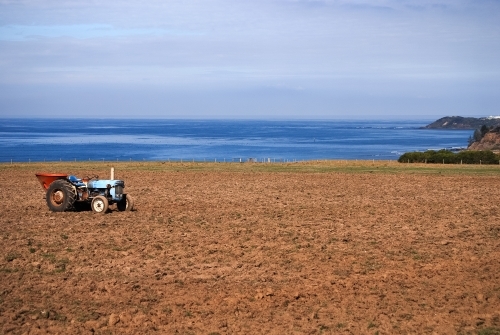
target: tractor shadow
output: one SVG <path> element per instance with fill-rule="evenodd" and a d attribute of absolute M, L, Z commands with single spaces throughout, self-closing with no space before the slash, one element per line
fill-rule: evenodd
<path fill-rule="evenodd" d="M 78 202 L 78 201 L 74 203 L 73 207 L 73 211 L 77 212 L 81 212 L 92 211 L 91 206 L 91 204 L 87 202 Z"/>
<path fill-rule="evenodd" d="M 92 212 L 91 204 L 87 202 L 77 202 L 79 201 L 75 202 L 71 211 L 76 212 Z M 112 205 L 111 204 L 106 212 L 106 213 L 117 212 L 122 212 L 117 209 L 115 204 Z M 129 212 L 135 212 L 137 208 L 131 208 L 133 209 Z"/>

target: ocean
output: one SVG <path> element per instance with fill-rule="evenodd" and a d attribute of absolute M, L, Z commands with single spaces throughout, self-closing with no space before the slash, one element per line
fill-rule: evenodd
<path fill-rule="evenodd" d="M 404 152 L 446 149 L 466 147 L 473 130 L 441 130 L 419 129 L 435 120 L 403 121 L 348 121 L 320 120 L 298 121 L 220 120 L 121 119 L 0 119 L 0 162 L 87 161 L 215 161 L 219 162 L 246 161 L 286 162 L 327 159 L 342 160 L 397 160 Z"/>

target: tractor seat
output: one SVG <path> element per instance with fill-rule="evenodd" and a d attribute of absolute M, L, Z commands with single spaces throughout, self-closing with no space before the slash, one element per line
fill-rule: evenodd
<path fill-rule="evenodd" d="M 68 179 L 71 183 L 77 187 L 84 187 L 85 185 L 82 181 L 82 180 L 73 175 L 70 175 L 69 177 L 68 175 Z"/>

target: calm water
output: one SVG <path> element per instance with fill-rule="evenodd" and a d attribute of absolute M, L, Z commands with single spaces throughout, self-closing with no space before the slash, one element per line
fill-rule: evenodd
<path fill-rule="evenodd" d="M 260 161 L 265 159 L 289 161 L 323 159 L 359 159 L 396 160 L 404 152 L 467 146 L 468 137 L 474 132 L 470 130 L 438 130 L 418 129 L 435 120 L 421 121 L 272 121 L 142 120 L 38 119 L 33 120 L 19 119 L 0 119 L 0 162 L 54 161 L 95 160 L 160 160 L 233 161 L 256 159 Z"/>

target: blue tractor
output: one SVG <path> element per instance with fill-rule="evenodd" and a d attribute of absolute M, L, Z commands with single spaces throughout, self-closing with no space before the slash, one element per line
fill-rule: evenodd
<path fill-rule="evenodd" d="M 42 186 L 46 191 L 46 201 L 50 210 L 54 212 L 62 212 L 72 210 L 82 204 L 90 204 L 91 209 L 96 213 L 103 214 L 107 212 L 110 205 L 115 204 L 119 211 L 129 211 L 133 209 L 133 201 L 132 197 L 124 192 L 125 184 L 123 180 L 101 180 L 96 176 L 80 179 L 72 175 L 52 173 L 38 173 L 36 175 Z"/>

